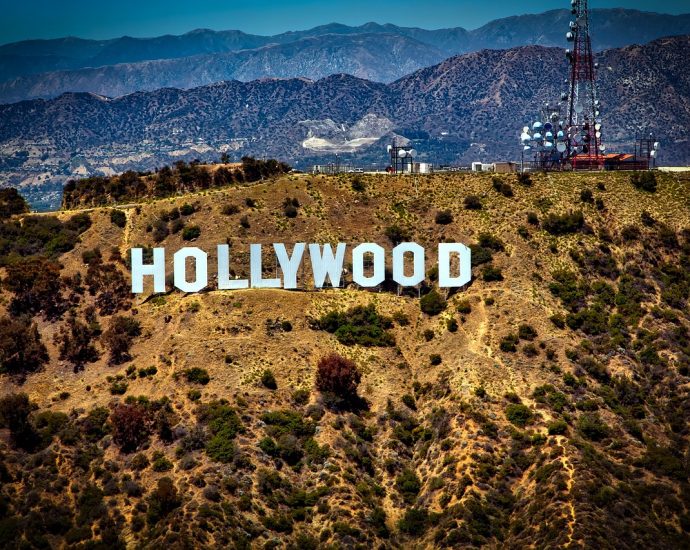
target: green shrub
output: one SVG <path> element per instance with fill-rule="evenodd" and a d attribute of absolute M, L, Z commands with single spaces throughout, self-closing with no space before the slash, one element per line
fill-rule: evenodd
<path fill-rule="evenodd" d="M 430 363 L 432 366 L 436 366 L 441 364 L 442 363 L 442 359 L 441 355 L 437 354 L 431 354 L 430 357 Z"/>
<path fill-rule="evenodd" d="M 365 184 L 360 177 L 357 176 L 352 180 L 351 185 L 352 190 L 359 193 L 364 192 L 366 188 Z"/>
<path fill-rule="evenodd" d="M 396 489 L 402 496 L 405 502 L 412 503 L 416 500 L 421 488 L 421 481 L 413 470 L 409 469 L 404 469 L 396 479 L 395 484 Z"/>
<path fill-rule="evenodd" d="M 195 225 L 189 225 L 191 226 L 186 226 L 182 232 L 182 239 L 186 241 L 190 241 L 195 239 L 199 237 L 201 233 L 200 227 Z"/>
<path fill-rule="evenodd" d="M 403 242 L 407 242 L 411 240 L 411 234 L 409 230 L 400 226 L 396 224 L 385 228 L 384 232 L 387 238 L 396 246 Z"/>
<path fill-rule="evenodd" d="M 518 342 L 518 338 L 515 334 L 510 334 L 502 338 L 499 345 L 501 351 L 511 353 L 518 351 L 516 346 Z"/>
<path fill-rule="evenodd" d="M 531 326 L 527 324 L 521 324 L 518 329 L 518 335 L 519 339 L 525 340 L 532 341 L 537 337 L 537 333 L 535 329 Z"/>
<path fill-rule="evenodd" d="M 365 346 L 378 346 L 383 347 L 395 345 L 395 337 L 388 331 L 392 326 L 392 320 L 385 316 L 379 315 L 374 305 L 356 306 L 344 312 L 333 311 L 321 317 L 316 323 L 317 327 L 335 335 L 339 342 L 346 345 L 358 344 Z"/>
<path fill-rule="evenodd" d="M 157 472 L 162 472 L 171 470 L 174 467 L 171 461 L 167 459 L 163 453 L 155 452 L 153 458 L 152 469 Z"/>
<path fill-rule="evenodd" d="M 568 426 L 566 422 L 562 419 L 558 419 L 553 421 L 548 424 L 548 435 L 562 435 L 567 432 Z"/>
<path fill-rule="evenodd" d="M 447 301 L 441 296 L 439 292 L 433 289 L 420 299 L 420 305 L 421 311 L 428 315 L 433 316 L 438 315 L 447 308 Z"/>
<path fill-rule="evenodd" d="M 270 369 L 267 369 L 262 373 L 261 380 L 262 385 L 269 389 L 273 390 L 277 389 L 277 383 L 275 377 L 273 373 Z"/>
<path fill-rule="evenodd" d="M 510 422 L 519 427 L 525 427 L 533 419 L 533 415 L 529 408 L 526 405 L 518 403 L 512 403 L 507 406 L 505 411 L 506 417 Z"/>
<path fill-rule="evenodd" d="M 454 318 L 450 318 L 449 320 L 448 318 L 446 325 L 449 332 L 453 333 L 457 332 L 458 328 L 458 323 L 456 319 Z"/>
<path fill-rule="evenodd" d="M 482 205 L 481 201 L 479 197 L 475 195 L 470 195 L 465 197 L 464 201 L 464 205 L 465 209 L 470 210 L 482 210 Z"/>
<path fill-rule="evenodd" d="M 482 277 L 484 281 L 488 282 L 499 281 L 503 281 L 504 279 L 501 269 L 495 266 L 489 265 L 483 269 L 482 273 Z"/>
<path fill-rule="evenodd" d="M 651 171 L 647 171 L 643 172 L 635 172 L 630 175 L 630 180 L 633 186 L 637 189 L 652 193 L 656 192 L 657 188 L 657 183 L 656 174 Z"/>
<path fill-rule="evenodd" d="M 193 368 L 186 369 L 183 373 L 188 383 L 196 383 L 204 385 L 208 384 L 210 380 L 210 377 L 207 370 L 203 368 L 199 367 L 191 367 Z"/>
<path fill-rule="evenodd" d="M 429 515 L 426 509 L 411 508 L 407 510 L 403 516 L 398 522 L 398 527 L 400 531 L 406 534 L 419 536 L 425 532 L 428 526 Z"/>
<path fill-rule="evenodd" d="M 443 210 L 436 213 L 435 219 L 435 223 L 441 225 L 447 225 L 453 222 L 453 216 L 451 210 Z"/>
<path fill-rule="evenodd" d="M 470 314 L 472 310 L 471 304 L 470 304 L 469 300 L 461 300 L 458 304 L 456 309 L 459 313 L 464 314 Z"/>
<path fill-rule="evenodd" d="M 195 212 L 195 208 L 194 206 L 187 203 L 185 203 L 185 204 L 181 206 L 179 210 L 181 215 L 185 216 L 189 216 Z"/>
<path fill-rule="evenodd" d="M 110 221 L 115 225 L 120 228 L 124 228 L 126 224 L 126 215 L 124 211 L 119 209 L 111 209 L 110 214 Z"/>
<path fill-rule="evenodd" d="M 583 228 L 584 224 L 584 216 L 582 212 L 578 211 L 560 215 L 554 214 L 550 214 L 542 221 L 542 228 L 552 235 L 562 235 L 579 232 Z"/>
<path fill-rule="evenodd" d="M 593 441 L 599 441 L 609 436 L 610 429 L 609 428 L 597 413 L 587 413 L 581 415 L 577 423 L 577 429 L 584 437 Z"/>

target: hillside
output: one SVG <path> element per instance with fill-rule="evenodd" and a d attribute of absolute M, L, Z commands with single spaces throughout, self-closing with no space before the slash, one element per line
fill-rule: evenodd
<path fill-rule="evenodd" d="M 245 155 L 279 158 L 304 171 L 312 164 L 333 162 L 338 152 L 341 160 L 387 166 L 385 147 L 393 137 L 413 140 L 422 161 L 438 164 L 468 164 L 473 161 L 519 160 L 520 148 L 517 137 L 523 124 L 535 119 L 537 107 L 560 96 L 566 62 L 562 49 L 531 46 L 507 50 L 489 50 L 454 57 L 387 85 L 337 74 L 317 81 L 302 79 L 267 79 L 244 83 L 232 81 L 187 90 L 167 89 L 110 99 L 89 94 L 66 94 L 53 100 L 34 100 L 0 107 L 0 186 L 19 186 L 40 196 L 42 185 L 62 183 L 72 177 L 152 169 L 181 160 L 216 161 L 224 151 L 235 161 Z M 690 51 L 690 36 L 659 40 L 643 46 L 631 46 L 598 54 L 604 141 L 611 151 L 631 151 L 635 136 L 650 130 L 663 142 L 658 163 L 673 166 L 690 164 L 688 133 L 690 126 L 690 77 L 685 67 Z"/>
<path fill-rule="evenodd" d="M 531 181 L 464 175 L 420 177 L 416 191 L 410 178 L 288 175 L 251 186 L 239 185 L 131 205 L 19 218 L 2 222 L 0 326 L 3 353 L 0 447 L 0 543 L 3 548 L 94 544 L 106 547 L 226 547 L 347 548 L 506 547 L 686 548 L 690 546 L 689 335 L 690 181 L 683 175 L 662 175 L 632 185 L 629 174 L 536 174 Z M 368 292 L 353 285 L 348 271 L 343 289 L 312 290 L 308 267 L 299 272 L 300 291 L 258 289 L 130 296 L 126 256 L 131 246 L 164 246 L 169 254 L 185 245 L 205 249 L 213 267 L 216 244 L 231 244 L 233 273 L 246 276 L 249 243 L 380 243 L 389 251 L 393 242 L 407 238 L 426 247 L 429 282 L 419 291 L 398 295 L 394 286 Z M 435 248 L 442 240 L 472 244 L 474 280 L 466 289 L 434 299 Z M 353 361 L 361 374 L 356 396 L 317 389 L 317 364 L 332 351 Z M 14 194 L 8 193 L 4 211 L 21 211 Z M 265 277 L 274 276 L 274 264 L 266 249 Z"/>
<path fill-rule="evenodd" d="M 169 35 L 150 38 L 121 37 L 108 40 L 86 40 L 72 37 L 48 40 L 33 40 L 0 45 L 0 104 L 39 97 L 50 98 L 65 92 L 89 92 L 113 97 L 139 91 L 171 87 L 189 88 L 224 80 L 249 81 L 265 77 L 305 77 L 317 79 L 338 73 L 346 73 L 376 81 L 388 82 L 454 55 L 488 49 L 503 49 L 527 45 L 564 46 L 564 34 L 571 17 L 569 10 L 553 10 L 543 13 L 509 17 L 495 20 L 473 30 L 456 27 L 434 30 L 401 27 L 390 24 L 369 23 L 356 27 L 334 23 L 300 31 L 293 31 L 271 36 L 257 36 L 238 31 L 215 31 L 200 29 L 178 36 Z M 660 37 L 690 34 L 690 15 L 670 15 L 623 9 L 596 9 L 591 11 L 593 47 L 600 50 L 647 43 Z"/>

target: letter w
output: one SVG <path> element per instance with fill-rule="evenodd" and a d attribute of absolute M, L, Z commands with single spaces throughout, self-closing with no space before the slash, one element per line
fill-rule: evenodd
<path fill-rule="evenodd" d="M 335 257 L 330 244 L 323 245 L 323 252 L 319 244 L 309 244 L 309 251 L 314 279 L 315 288 L 322 288 L 327 275 L 333 287 L 339 287 L 346 248 L 346 243 L 337 243 Z"/>

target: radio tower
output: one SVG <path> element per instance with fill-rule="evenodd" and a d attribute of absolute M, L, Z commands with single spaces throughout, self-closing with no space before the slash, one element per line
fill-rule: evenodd
<path fill-rule="evenodd" d="M 598 65 L 594 63 L 589 28 L 588 0 L 571 0 L 572 13 L 574 20 L 570 22 L 570 29 L 566 36 L 567 40 L 573 43 L 573 49 L 565 50 L 570 63 L 569 92 L 563 95 L 563 99 L 568 100 L 567 131 L 568 156 L 571 160 L 572 168 L 576 167 L 595 169 L 602 165 L 604 148 L 601 139 L 600 103 L 598 99 L 595 78 Z"/>

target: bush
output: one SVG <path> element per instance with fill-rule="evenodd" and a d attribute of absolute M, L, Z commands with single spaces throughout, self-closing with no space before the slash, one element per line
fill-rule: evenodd
<path fill-rule="evenodd" d="M 13 319 L 9 317 L 0 317 L 0 373 L 23 376 L 29 373 L 38 371 L 48 360 L 48 353 L 41 340 L 36 324 L 31 322 L 29 318 Z"/>
<path fill-rule="evenodd" d="M 195 239 L 199 237 L 201 233 L 200 227 L 195 225 L 189 225 L 191 226 L 186 226 L 182 232 L 182 239 L 186 241 L 190 241 Z"/>
<path fill-rule="evenodd" d="M 451 210 L 438 211 L 435 217 L 435 223 L 442 225 L 447 225 L 453 222 L 453 216 Z"/>
<path fill-rule="evenodd" d="M 228 204 L 224 205 L 221 211 L 223 215 L 230 216 L 236 214 L 240 212 L 240 209 L 238 205 L 234 204 Z"/>
<path fill-rule="evenodd" d="M 351 186 L 352 190 L 356 192 L 361 192 L 365 191 L 366 187 L 364 183 L 360 177 L 356 176 L 352 181 Z"/>
<path fill-rule="evenodd" d="M 438 354 L 431 354 L 430 357 L 430 363 L 432 366 L 436 366 L 441 364 L 442 362 L 442 357 Z"/>
<path fill-rule="evenodd" d="M 534 328 L 527 324 L 521 324 L 518 329 L 518 335 L 519 339 L 525 340 L 532 341 L 537 337 L 537 333 Z"/>
<path fill-rule="evenodd" d="M 509 334 L 501 339 L 499 347 L 501 351 L 505 352 L 509 352 L 511 353 L 517 351 L 517 347 L 516 346 L 519 340 L 517 336 L 513 334 Z"/>
<path fill-rule="evenodd" d="M 457 332 L 458 328 L 458 323 L 456 319 L 454 318 L 450 318 L 449 320 L 448 318 L 446 325 L 449 332 L 453 333 Z"/>
<path fill-rule="evenodd" d="M 527 186 L 531 186 L 532 184 L 532 180 L 530 174 L 526 172 L 521 172 L 517 174 L 517 181 L 522 185 Z"/>
<path fill-rule="evenodd" d="M 135 451 L 148 441 L 152 429 L 151 418 L 149 412 L 143 404 L 137 403 L 119 404 L 112 411 L 110 415 L 110 422 L 112 429 L 113 441 L 120 447 L 121 451 L 127 453 Z"/>
<path fill-rule="evenodd" d="M 27 450 L 33 450 L 38 443 L 38 437 L 29 419 L 33 406 L 26 393 L 13 393 L 0 398 L 0 426 L 8 428 L 10 431 L 11 440 L 15 446 Z"/>
<path fill-rule="evenodd" d="M 535 226 L 539 226 L 539 220 L 538 215 L 534 212 L 528 212 L 527 215 L 527 222 L 531 225 Z"/>
<path fill-rule="evenodd" d="M 438 315 L 446 309 L 447 303 L 437 290 L 433 289 L 420 299 L 420 307 L 422 312 L 428 315 L 433 316 Z"/>
<path fill-rule="evenodd" d="M 482 272 L 482 276 L 483 280 L 487 282 L 502 281 L 504 280 L 501 269 L 494 266 L 490 265 L 485 267 Z"/>
<path fill-rule="evenodd" d="M 27 213 L 29 212 L 29 206 L 25 199 L 19 193 L 16 188 L 6 188 L 4 189 L 0 189 L 0 219 L 6 219 L 13 215 Z"/>
<path fill-rule="evenodd" d="M 344 312 L 331 311 L 322 317 L 314 324 L 319 328 L 335 335 L 340 343 L 347 345 L 379 346 L 383 347 L 395 345 L 395 340 L 392 334 L 388 331 L 392 326 L 392 320 L 385 316 L 379 315 L 374 305 L 370 304 L 366 306 L 356 306 Z"/>
<path fill-rule="evenodd" d="M 425 532 L 428 526 L 428 514 L 427 510 L 423 509 L 412 508 L 407 510 L 403 516 L 398 522 L 398 527 L 402 533 L 419 536 Z"/>
<path fill-rule="evenodd" d="M 19 316 L 26 314 L 33 316 L 41 313 L 47 320 L 53 320 L 60 316 L 66 309 L 66 304 L 62 297 L 61 291 L 63 284 L 60 274 L 61 265 L 42 258 L 27 258 L 6 266 L 7 277 L 3 281 L 3 286 L 14 294 L 9 308 L 12 315 Z"/>
<path fill-rule="evenodd" d="M 465 209 L 470 210 L 482 210 L 482 205 L 481 201 L 479 197 L 475 195 L 470 195 L 465 197 L 464 201 L 464 205 Z"/>
<path fill-rule="evenodd" d="M 652 193 L 656 192 L 657 188 L 657 183 L 656 174 L 651 171 L 647 171 L 643 172 L 636 172 L 630 175 L 630 180 L 633 186 L 637 189 Z"/>
<path fill-rule="evenodd" d="M 588 413 L 580 416 L 578 420 L 577 427 L 578 430 L 584 437 L 593 441 L 599 441 L 605 438 L 609 435 L 610 430 L 597 413 Z"/>
<path fill-rule="evenodd" d="M 120 316 L 112 316 L 109 328 L 105 331 L 102 337 L 103 344 L 110 350 L 110 364 L 120 364 L 131 359 L 129 352 L 133 339 L 141 334 L 141 328 L 140 324 L 137 320 L 130 317 Z"/>
<path fill-rule="evenodd" d="M 248 218 L 249 217 L 245 215 L 240 218 L 240 226 L 246 229 L 250 228 L 250 223 Z"/>
<path fill-rule="evenodd" d="M 409 504 L 413 503 L 420 492 L 421 486 L 421 481 L 413 470 L 409 469 L 405 469 L 396 479 L 395 486 L 398 491 L 402 496 L 405 502 Z"/>
<path fill-rule="evenodd" d="M 524 427 L 533 419 L 533 415 L 529 408 L 526 405 L 518 403 L 511 403 L 506 408 L 505 413 L 508 420 L 515 425 L 519 427 Z"/>
<path fill-rule="evenodd" d="M 583 212 L 579 211 L 559 215 L 555 214 L 549 214 L 542 223 L 542 228 L 552 235 L 562 235 L 575 233 L 581 230 L 584 225 L 584 217 Z"/>
<path fill-rule="evenodd" d="M 284 207 L 284 215 L 288 218 L 296 218 L 298 214 L 298 211 L 296 207 L 291 204 L 289 204 Z"/>
<path fill-rule="evenodd" d="M 580 192 L 580 198 L 581 202 L 590 204 L 594 203 L 594 199 L 592 191 L 588 189 L 585 189 Z"/>
<path fill-rule="evenodd" d="M 497 252 L 503 251 L 505 247 L 504 244 L 500 238 L 496 237 L 489 233 L 481 233 L 479 236 L 479 240 L 478 244 L 483 248 L 492 250 Z"/>
<path fill-rule="evenodd" d="M 361 375 L 354 362 L 335 353 L 333 353 L 320 359 L 317 366 L 316 385 L 317 389 L 323 392 L 329 392 L 347 400 L 357 397 L 357 389 L 361 379 Z"/>
<path fill-rule="evenodd" d="M 458 313 L 465 314 L 463 315 L 470 314 L 472 310 L 471 303 L 467 300 L 463 300 L 459 302 L 458 303 L 456 310 L 457 308 Z"/>
<path fill-rule="evenodd" d="M 387 238 L 396 246 L 401 243 L 410 241 L 411 237 L 411 233 L 408 229 L 401 227 L 397 225 L 393 225 L 385 228 L 384 232 Z"/>
<path fill-rule="evenodd" d="M 568 428 L 568 424 L 562 419 L 558 419 L 553 421 L 548 424 L 548 435 L 562 435 L 566 433 Z"/>
<path fill-rule="evenodd" d="M 207 370 L 203 368 L 199 367 L 191 367 L 193 368 L 186 369 L 183 373 L 188 383 L 197 383 L 203 385 L 207 385 L 210 381 L 210 377 Z"/>
<path fill-rule="evenodd" d="M 148 505 L 147 520 L 149 524 L 155 524 L 181 505 L 182 501 L 172 480 L 168 477 L 164 477 L 158 480 L 157 488 L 151 494 L 148 499 Z"/>
<path fill-rule="evenodd" d="M 262 385 L 269 389 L 273 390 L 277 390 L 277 383 L 275 377 L 273 373 L 270 369 L 267 369 L 262 373 L 261 380 Z"/>
<path fill-rule="evenodd" d="M 124 228 L 126 224 L 126 215 L 124 211 L 119 209 L 111 209 L 110 214 L 110 219 L 113 224 L 120 228 Z"/>
<path fill-rule="evenodd" d="M 504 182 L 501 178 L 494 176 L 492 179 L 492 185 L 495 191 L 496 191 L 504 196 L 509 198 L 514 196 L 513 190 L 509 183 Z"/>

